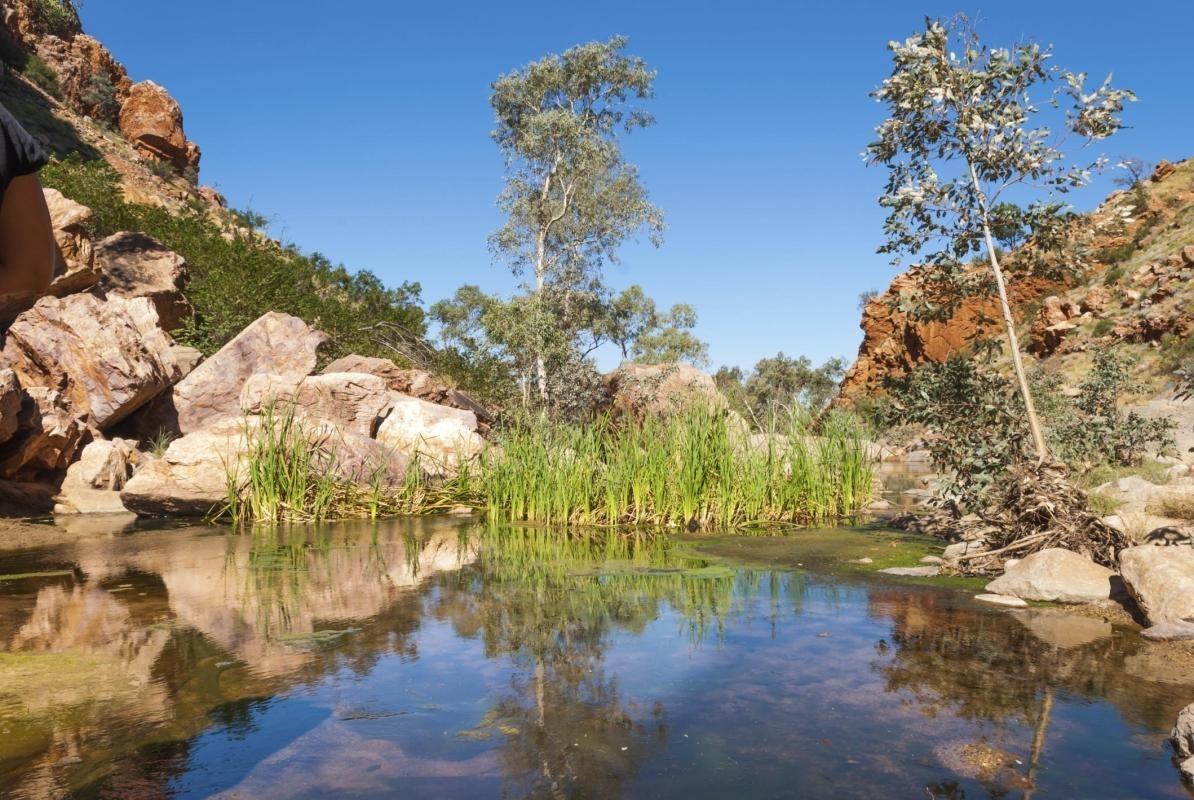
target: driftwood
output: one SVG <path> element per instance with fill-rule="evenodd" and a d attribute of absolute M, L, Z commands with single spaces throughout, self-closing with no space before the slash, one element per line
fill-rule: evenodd
<path fill-rule="evenodd" d="M 1126 534 L 1102 521 L 1088 506 L 1086 495 L 1068 480 L 1064 466 L 1052 463 L 1027 463 L 1014 468 L 1001 486 L 996 489 L 988 507 L 977 513 L 962 515 L 956 505 L 947 501 L 930 513 L 901 518 L 897 523 L 909 529 L 953 541 L 984 541 L 986 549 L 961 556 L 951 565 L 958 573 L 970 575 L 990 575 L 1002 573 L 1004 559 L 1021 558 L 1044 549 L 1059 547 L 1082 554 L 1105 566 L 1115 568 L 1119 551 L 1133 544 Z"/>

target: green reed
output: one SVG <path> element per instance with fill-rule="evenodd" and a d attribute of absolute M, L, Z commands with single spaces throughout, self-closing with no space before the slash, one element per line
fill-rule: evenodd
<path fill-rule="evenodd" d="M 312 435 L 295 415 L 293 406 L 269 405 L 241 432 L 245 439 L 244 454 L 225 466 L 227 500 L 216 516 L 228 517 L 233 523 L 260 522 L 301 522 L 354 518 L 375 518 L 400 515 L 442 513 L 460 506 L 478 507 L 482 504 L 474 465 L 464 464 L 450 477 L 442 480 L 429 477 L 417 455 L 409 459 L 403 480 L 395 484 L 388 479 L 388 464 L 380 464 L 363 480 L 348 480 L 340 474 L 335 454 L 319 437 Z"/>
<path fill-rule="evenodd" d="M 664 419 L 600 421 L 582 425 L 520 425 L 505 431 L 499 446 L 483 455 L 478 476 L 491 519 L 549 524 L 614 525 L 649 525 L 696 528 L 743 527 L 780 523 L 799 524 L 823 523 L 857 512 L 870 498 L 872 474 L 860 428 L 846 416 L 831 415 L 814 436 L 809 418 L 795 413 L 772 419 L 764 433 L 751 436 L 735 419 L 717 411 L 694 408 Z"/>
<path fill-rule="evenodd" d="M 247 454 L 228 470 L 228 496 L 225 513 L 235 521 L 295 521 L 439 513 L 461 506 L 487 509 L 491 520 L 557 525 L 650 526 L 697 529 L 827 523 L 856 512 L 870 500 L 872 472 L 859 425 L 850 417 L 832 414 L 815 429 L 808 416 L 796 413 L 772 418 L 763 432 L 752 435 L 738 418 L 697 406 L 668 417 L 639 420 L 602 418 L 582 425 L 527 421 L 507 427 L 477 461 L 464 460 L 446 477 L 430 477 L 444 470 L 425 470 L 416 456 L 408 463 L 404 479 L 395 486 L 380 467 L 368 482 L 338 479 L 334 454 L 307 435 L 292 409 L 267 408 L 246 434 Z"/>

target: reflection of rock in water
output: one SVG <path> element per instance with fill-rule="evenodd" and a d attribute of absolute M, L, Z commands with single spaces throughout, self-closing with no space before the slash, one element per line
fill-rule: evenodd
<path fill-rule="evenodd" d="M 129 540 L 92 541 L 80 545 L 78 563 L 85 573 L 109 572 L 118 566 L 156 574 L 166 587 L 170 610 L 177 623 L 192 627 L 263 675 L 285 674 L 310 659 L 310 654 L 288 643 L 326 627 L 344 627 L 353 621 L 372 617 L 393 602 L 399 592 L 416 586 L 435 572 L 460 568 L 475 559 L 475 546 L 470 546 L 453 533 L 437 533 L 424 540 L 402 537 L 371 539 L 363 527 L 340 526 L 332 543 L 299 529 L 232 537 L 217 536 L 185 537 L 165 535 L 150 547 L 132 547 Z"/>
<path fill-rule="evenodd" d="M 937 746 L 933 752 L 944 767 L 955 775 L 977 780 L 986 785 L 1000 789 L 1032 789 L 1032 783 L 1020 770 L 1024 769 L 1023 761 L 1013 753 L 985 742 L 956 742 Z"/>
<path fill-rule="evenodd" d="M 1015 618 L 1028 629 L 1031 633 L 1045 644 L 1063 650 L 1091 645 L 1101 640 L 1109 639 L 1114 633 L 1113 627 L 1107 620 L 1081 616 L 1058 609 L 1028 609 L 1010 612 L 1009 616 Z"/>
<path fill-rule="evenodd" d="M 467 759 L 450 760 L 421 757 L 408 753 L 397 743 L 381 739 L 363 737 L 339 721 L 329 720 L 294 742 L 272 754 L 257 765 L 242 782 L 228 790 L 213 796 L 212 800 L 241 800 L 260 797 L 314 797 L 326 794 L 365 796 L 385 796 L 404 780 L 427 779 L 473 779 L 492 778 L 498 774 L 496 753 L 488 752 Z M 295 763 L 304 765 L 302 769 L 294 769 Z"/>
<path fill-rule="evenodd" d="M 1173 691 L 1174 682 L 1194 686 L 1194 669 L 1167 665 L 1164 647 L 1133 635 L 1113 635 L 1117 627 L 1107 622 L 1057 610 L 991 611 L 977 609 L 945 593 L 876 589 L 870 595 L 870 613 L 892 619 L 892 648 L 875 661 L 874 669 L 885 678 L 887 691 L 903 691 L 928 715 L 948 713 L 970 719 L 1020 723 L 1033 730 L 1041 724 L 1043 700 L 1057 689 L 1078 697 L 1104 698 L 1114 705 L 1126 722 L 1157 730 L 1167 728 L 1180 709 L 1182 695 Z"/>
<path fill-rule="evenodd" d="M 73 557 L 85 579 L 72 585 L 69 576 L 40 587 L 23 606 L 11 596 L 5 604 L 5 615 L 27 614 L 24 622 L 0 631 L 0 721 L 18 725 L 28 735 L 0 737 L 0 763 L 21 764 L 16 796 L 57 797 L 81 788 L 73 782 L 85 774 L 89 786 L 104 785 L 111 796 L 160 795 L 172 763 L 185 764 L 186 740 L 209 725 L 208 710 L 253 696 L 268 696 L 334 667 L 336 660 L 320 649 L 286 644 L 295 637 L 332 627 L 351 628 L 361 621 L 380 617 L 384 630 L 363 632 L 336 649 L 344 658 L 373 658 L 388 649 L 404 647 L 405 634 L 417 626 L 418 606 L 398 601 L 439 571 L 457 569 L 475 559 L 475 548 L 451 531 L 428 536 L 376 535 L 376 528 L 342 525 L 326 531 L 296 529 L 259 536 L 214 536 L 209 529 L 77 541 Z M 130 768 L 126 757 L 156 739 L 163 761 L 152 769 Z M 404 622 L 386 618 L 394 606 L 400 607 Z M 245 670 L 223 669 L 239 659 Z"/>

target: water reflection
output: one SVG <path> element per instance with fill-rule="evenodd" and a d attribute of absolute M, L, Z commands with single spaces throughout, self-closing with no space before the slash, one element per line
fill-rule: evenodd
<path fill-rule="evenodd" d="M 651 796 L 1186 797 L 1166 759 L 1163 734 L 1194 689 L 1194 665 L 1106 620 L 1037 609 L 1011 612 L 976 607 L 961 593 L 886 585 L 847 585 L 797 572 L 731 568 L 663 538 L 621 536 L 569 538 L 549 530 L 484 530 L 425 520 L 263 530 L 234 537 L 212 528 L 86 536 L 69 545 L 0 556 L 0 793 L 20 797 L 327 797 L 340 796 L 605 798 Z"/>

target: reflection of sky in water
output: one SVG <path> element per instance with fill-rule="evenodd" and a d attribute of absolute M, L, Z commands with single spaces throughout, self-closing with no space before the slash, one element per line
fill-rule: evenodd
<path fill-rule="evenodd" d="M 520 580 L 519 566 L 447 555 L 442 531 L 416 541 L 379 536 L 389 589 L 376 589 L 377 556 L 356 559 L 351 535 L 302 570 L 314 584 L 295 585 L 275 554 L 256 561 L 272 571 L 229 592 L 226 570 L 218 593 L 188 577 L 202 574 L 212 536 L 188 548 L 184 532 L 160 546 L 174 555 L 159 560 L 166 590 L 137 592 L 131 622 L 109 612 L 109 625 L 139 630 L 170 615 L 188 621 L 158 653 L 152 681 L 167 720 L 78 737 L 83 741 L 132 738 L 115 767 L 90 751 L 77 756 L 98 778 L 81 786 L 114 788 L 127 760 L 137 762 L 141 779 L 176 797 L 710 797 L 1010 797 L 1059 798 L 1188 797 L 1168 759 L 1164 730 L 1190 695 L 1192 683 L 1155 681 L 1155 660 L 1139 638 L 1096 620 L 1070 626 L 1047 610 L 1020 615 L 973 606 L 964 595 L 888 584 L 839 583 L 793 573 L 767 572 L 641 575 L 620 564 L 616 576 L 579 576 L 574 552 L 548 582 Z M 25 792 L 71 779 L 67 765 L 43 759 L 18 777 Z M 1 632 L 10 639 L 35 594 L 0 589 Z M 142 571 L 154 565 L 153 548 L 109 551 L 109 589 L 131 580 L 114 562 L 131 559 Z M 305 633 L 352 628 L 338 640 L 280 643 L 253 626 L 280 626 Z M 1034 734 L 1041 738 L 1036 791 L 1026 795 Z M 997 756 L 983 767 L 957 755 L 977 749 Z M 237 616 L 221 602 L 253 605 L 253 613 Z M 417 579 L 397 569 L 398 558 L 419 567 Z M 697 566 L 661 556 L 667 569 Z M 81 722 L 103 728 L 103 717 Z"/>

